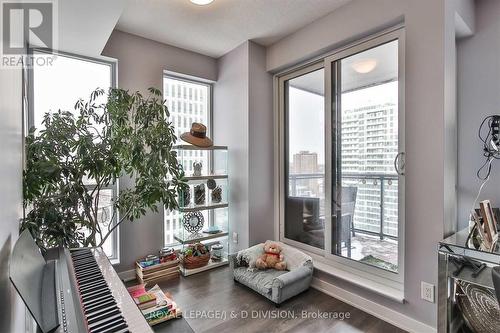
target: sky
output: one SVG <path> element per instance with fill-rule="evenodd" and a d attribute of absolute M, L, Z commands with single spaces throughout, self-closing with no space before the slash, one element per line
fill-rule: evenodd
<path fill-rule="evenodd" d="M 289 87 L 289 99 L 288 103 L 289 107 L 289 147 L 290 161 L 293 161 L 293 155 L 301 151 L 308 151 L 318 153 L 318 164 L 324 164 L 324 101 L 323 96 L 292 87 Z M 342 109 L 343 111 L 368 105 L 375 105 L 389 103 L 393 103 L 397 105 L 398 97 L 398 81 L 388 83 L 358 90 L 342 94 Z"/>

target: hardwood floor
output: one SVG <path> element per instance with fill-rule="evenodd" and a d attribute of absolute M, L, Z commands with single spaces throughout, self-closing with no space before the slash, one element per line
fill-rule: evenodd
<path fill-rule="evenodd" d="M 398 328 L 364 312 L 312 288 L 300 295 L 287 301 L 277 308 L 263 297 L 243 286 L 234 282 L 229 267 L 223 267 L 203 273 L 160 284 L 163 289 L 170 292 L 184 313 L 184 317 L 195 332 L 220 333 L 248 333 L 297 332 L 318 333 L 323 332 L 334 333 L 382 333 L 405 332 Z M 302 318 L 303 311 L 311 317 L 319 313 L 332 315 L 338 314 L 349 314 L 349 318 L 343 320 L 331 319 Z M 155 326 L 155 332 L 162 333 L 174 332 L 166 326 Z"/>

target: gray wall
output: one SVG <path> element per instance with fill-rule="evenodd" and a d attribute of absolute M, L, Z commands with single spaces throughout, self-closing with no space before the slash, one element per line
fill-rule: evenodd
<path fill-rule="evenodd" d="M 366 297 L 427 324 L 436 327 L 437 306 L 420 299 L 420 281 L 426 281 L 437 285 L 437 243 L 445 233 L 455 228 L 453 201 L 444 198 L 455 191 L 454 176 L 445 177 L 445 173 L 454 168 L 456 152 L 446 146 L 446 142 L 453 142 L 453 130 L 447 131 L 448 126 L 452 127 L 454 121 L 453 95 L 453 55 L 444 49 L 452 44 L 449 38 L 454 38 L 452 23 L 447 13 L 453 7 L 444 1 L 428 0 L 419 1 L 405 0 L 374 0 L 370 1 L 354 0 L 336 11 L 285 38 L 268 48 L 267 59 L 267 70 L 276 71 L 345 44 L 353 40 L 404 20 L 406 39 L 406 80 L 405 95 L 406 167 L 405 282 L 405 304 L 401 305 L 345 282 L 341 286 L 347 290 Z M 322 278 L 337 283 L 336 279 L 323 273 Z"/>
<path fill-rule="evenodd" d="M 476 196 L 481 182 L 476 176 L 476 172 L 483 162 L 482 149 L 482 144 L 477 135 L 480 124 L 484 117 L 494 114 L 500 114 L 500 1 L 494 0 L 478 0 L 476 4 L 476 31 L 474 36 L 460 41 L 457 46 L 458 74 L 458 173 L 459 207 L 459 225 L 464 228 L 468 223 L 468 213 Z M 480 200 L 490 199 L 496 208 L 500 206 L 500 165 L 494 162 L 490 179 L 488 184 L 483 190 Z"/>
<path fill-rule="evenodd" d="M 273 239 L 274 231 L 274 139 L 273 133 L 274 129 L 273 116 L 273 86 L 272 75 L 266 71 L 266 50 L 262 46 L 249 41 L 249 85 L 248 89 L 249 95 L 249 169 L 249 245 L 253 245 L 268 239 Z"/>
<path fill-rule="evenodd" d="M 238 232 L 238 244 L 232 243 L 232 251 L 239 250 L 273 237 L 273 123 L 272 100 L 272 76 L 266 72 L 266 53 L 263 47 L 255 43 L 247 41 L 219 59 L 218 64 L 218 80 L 215 86 L 214 106 L 214 138 L 217 143 L 229 146 L 230 207 L 229 211 L 231 232 Z"/>
<path fill-rule="evenodd" d="M 146 92 L 149 87 L 163 88 L 163 71 L 167 70 L 211 80 L 217 80 L 217 65 L 215 59 L 202 55 L 115 30 L 103 51 L 103 55 L 118 59 L 118 84 L 120 88 L 136 91 Z M 132 269 L 136 259 L 147 254 L 156 253 L 163 245 L 163 211 L 160 207 L 160 213 L 149 213 L 133 223 L 126 221 L 120 227 L 120 264 L 115 267 L 118 272 Z M 120 181 L 120 186 L 125 187 L 130 184 L 130 180 L 123 177 Z"/>
<path fill-rule="evenodd" d="M 0 139 L 2 154 L 2 161 L 0 165 L 0 183 L 2 187 L 0 199 L 0 210 L 2 217 L 0 231 L 0 302 L 1 306 L 0 317 L 0 332 L 24 332 L 25 324 L 25 308 L 10 282 L 8 275 L 8 266 L 12 247 L 18 237 L 19 221 L 22 216 L 22 97 L 22 75 L 21 70 L 5 69 L 0 69 Z"/>
<path fill-rule="evenodd" d="M 248 121 L 248 43 L 245 42 L 222 57 L 218 59 L 218 79 L 214 88 L 213 136 L 216 143 L 220 145 L 227 145 L 229 149 L 229 161 L 228 168 L 230 188 L 229 206 L 230 231 L 238 233 L 238 244 L 231 243 L 231 251 L 237 251 L 248 245 L 249 241 L 248 227 L 249 221 L 249 196 L 248 187 L 249 183 L 248 174 L 249 170 L 248 159 L 249 154 Z"/>

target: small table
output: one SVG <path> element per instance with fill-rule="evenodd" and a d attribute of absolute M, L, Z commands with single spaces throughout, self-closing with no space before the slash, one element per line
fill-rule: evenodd
<path fill-rule="evenodd" d="M 442 333 L 457 332 L 463 324 L 464 324 L 457 305 L 456 285 L 455 281 L 459 280 L 474 284 L 485 288 L 494 289 L 492 278 L 492 267 L 500 266 L 500 249 L 498 243 L 493 252 L 486 252 L 467 245 L 469 230 L 466 228 L 439 242 L 438 249 L 438 332 Z M 467 262 L 471 261 L 481 266 L 478 268 L 467 265 L 463 265 L 462 269 L 456 262 Z"/>

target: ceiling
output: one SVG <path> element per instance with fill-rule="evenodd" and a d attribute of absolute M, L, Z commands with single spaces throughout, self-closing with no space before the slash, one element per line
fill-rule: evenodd
<path fill-rule="evenodd" d="M 270 45 L 291 33 L 342 6 L 351 0 L 217 0 L 206 6 L 200 6 L 193 4 L 188 0 L 130 0 L 118 22 L 117 29 L 126 32 L 214 57 L 220 57 L 247 40 L 252 40 L 264 46 Z"/>
<path fill-rule="evenodd" d="M 389 81 L 396 80 L 398 76 L 398 41 L 393 41 L 382 45 L 350 56 L 341 60 L 342 82 L 342 92 L 351 91 Z M 322 69 L 295 78 L 290 81 L 290 85 L 296 88 L 324 96 L 324 70 Z M 366 73 L 359 73 L 354 70 L 353 66 L 358 63 L 361 63 L 368 60 L 374 60 L 377 64 L 372 70 Z"/>

